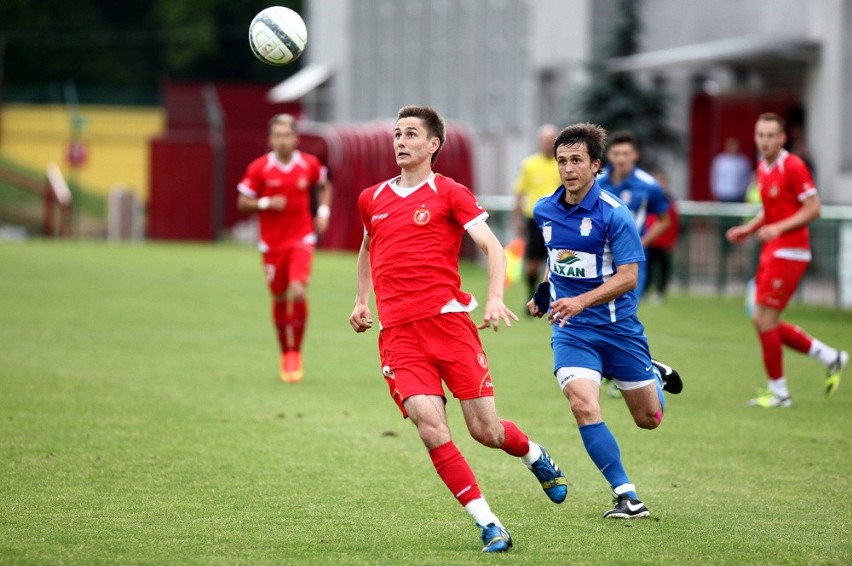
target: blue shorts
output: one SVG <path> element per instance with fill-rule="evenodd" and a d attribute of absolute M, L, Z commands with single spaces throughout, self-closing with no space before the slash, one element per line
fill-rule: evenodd
<path fill-rule="evenodd" d="M 575 327 L 570 325 L 561 328 L 554 326 L 551 344 L 554 355 L 554 373 L 561 367 L 579 367 L 595 370 L 607 377 L 629 382 L 652 380 L 655 379 L 647 338 L 644 333 L 644 327 L 634 314 L 628 318 L 608 325 Z"/>

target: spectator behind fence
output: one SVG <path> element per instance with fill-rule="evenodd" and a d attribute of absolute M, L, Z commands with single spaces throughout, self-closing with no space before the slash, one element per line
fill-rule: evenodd
<path fill-rule="evenodd" d="M 735 137 L 730 137 L 725 140 L 724 151 L 714 157 L 711 167 L 711 177 L 710 182 L 712 195 L 717 200 L 723 202 L 742 202 L 751 181 L 753 169 L 750 159 L 740 151 L 739 141 Z"/>
<path fill-rule="evenodd" d="M 786 140 L 784 119 L 773 113 L 760 114 L 755 126 L 755 142 L 763 157 L 758 167 L 757 178 L 763 205 L 763 211 L 747 223 L 730 228 L 725 235 L 733 243 L 744 243 L 753 234 L 762 246 L 756 277 L 756 295 L 753 322 L 761 344 L 763 359 L 768 381 L 768 390 L 747 403 L 752 406 L 767 408 L 790 407 L 792 403 L 783 366 L 783 345 L 817 359 L 826 367 L 825 396 L 831 396 L 839 386 L 842 372 L 848 362 L 848 353 L 834 348 L 810 336 L 799 327 L 781 320 L 782 313 L 798 287 L 811 259 L 808 225 L 821 215 L 820 200 L 809 170 L 800 158 L 783 149 Z"/>
<path fill-rule="evenodd" d="M 646 282 L 646 291 L 653 287 L 655 291 L 651 298 L 652 302 L 659 303 L 664 301 L 672 271 L 672 253 L 677 243 L 680 229 L 680 222 L 674 196 L 668 191 L 668 177 L 664 171 L 657 171 L 654 176 L 669 201 L 669 215 L 670 223 L 668 228 L 649 244 L 647 251 L 648 276 Z M 659 217 L 655 214 L 649 214 L 646 225 L 649 232 L 657 222 Z"/>

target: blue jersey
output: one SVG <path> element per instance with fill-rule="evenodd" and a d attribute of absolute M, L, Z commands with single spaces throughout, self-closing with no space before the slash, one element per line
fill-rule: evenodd
<path fill-rule="evenodd" d="M 636 228 L 642 236 L 646 231 L 646 222 L 648 214 L 661 215 L 669 210 L 669 203 L 662 189 L 651 174 L 637 167 L 618 185 L 614 185 L 611 176 L 612 166 L 608 165 L 601 176 L 597 180 L 601 188 L 619 197 L 628 207 L 634 219 Z"/>
<path fill-rule="evenodd" d="M 533 212 L 535 221 L 540 229 L 548 251 L 548 266 L 552 299 L 577 296 L 600 286 L 616 272 L 619 265 L 644 262 L 644 251 L 632 217 L 625 203 L 595 183 L 581 202 L 567 210 L 564 204 L 565 188 L 561 186 L 551 195 L 538 199 Z M 568 331 L 570 327 L 604 325 L 624 320 L 636 314 L 637 306 L 636 294 L 631 291 L 607 303 L 590 307 L 571 319 L 561 330 Z M 558 325 L 554 325 L 554 332 L 560 330 Z"/>

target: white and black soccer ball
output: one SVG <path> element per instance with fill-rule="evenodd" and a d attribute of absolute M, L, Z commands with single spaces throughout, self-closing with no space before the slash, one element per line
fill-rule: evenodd
<path fill-rule="evenodd" d="M 307 31 L 304 21 L 298 13 L 288 8 L 279 6 L 273 6 L 265 9 L 258 13 L 251 22 L 249 29 L 249 41 L 252 51 L 256 57 L 265 63 L 272 65 L 285 65 L 293 62 L 302 54 L 307 42 Z"/>

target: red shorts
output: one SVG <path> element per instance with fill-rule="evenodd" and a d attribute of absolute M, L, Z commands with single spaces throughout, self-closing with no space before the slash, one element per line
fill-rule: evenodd
<path fill-rule="evenodd" d="M 755 278 L 756 288 L 756 303 L 780 311 L 784 309 L 794 294 L 808 266 L 808 261 L 795 261 L 771 256 L 772 251 L 762 252 Z"/>
<path fill-rule="evenodd" d="M 405 417 L 408 417 L 402 403 L 409 397 L 420 394 L 441 396 L 446 401 L 442 380 L 456 399 L 465 400 L 493 396 L 493 388 L 487 360 L 480 341 L 477 328 L 467 313 L 447 313 L 384 329 L 379 333 L 379 350 L 383 374 L 388 384 L 392 396 Z"/>
<path fill-rule="evenodd" d="M 264 253 L 262 258 L 265 276 L 269 289 L 273 295 L 283 295 L 291 281 L 298 281 L 307 285 L 310 275 L 314 246 L 300 243 L 296 243 L 289 247 L 272 250 Z"/>

